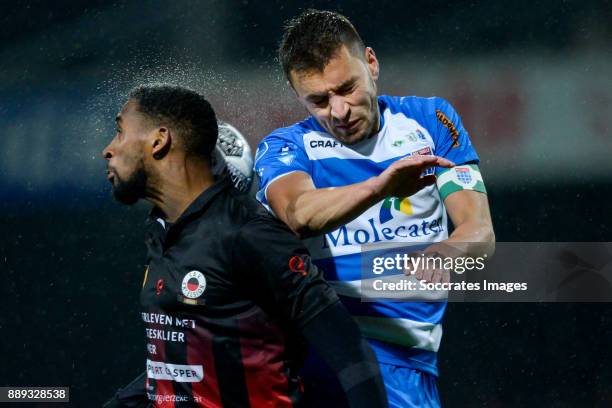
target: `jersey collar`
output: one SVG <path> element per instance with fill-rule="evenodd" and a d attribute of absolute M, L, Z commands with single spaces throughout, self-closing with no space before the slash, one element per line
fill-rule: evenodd
<path fill-rule="evenodd" d="M 381 133 L 385 125 L 384 113 L 387 108 L 386 102 L 379 96 L 378 98 L 379 116 L 379 126 L 378 130 L 375 134 Z"/>
<path fill-rule="evenodd" d="M 159 209 L 155 206 L 150 212 L 147 221 L 148 224 L 153 223 L 162 224 L 158 219 L 162 219 L 166 231 L 188 221 L 193 215 L 204 211 L 210 202 L 222 191 L 231 186 L 231 180 L 227 177 L 222 177 L 211 186 L 202 192 L 187 208 L 174 223 L 171 224 L 161 218 Z"/>

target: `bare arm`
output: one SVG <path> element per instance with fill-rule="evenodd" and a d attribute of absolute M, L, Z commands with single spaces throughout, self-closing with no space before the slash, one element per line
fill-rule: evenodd
<path fill-rule="evenodd" d="M 465 190 L 456 192 L 448 196 L 444 202 L 448 213 L 455 228 L 453 232 L 448 239 L 443 242 L 457 248 L 461 245 L 463 256 L 482 256 L 484 250 L 490 257 L 493 253 L 495 248 L 495 238 L 487 196 L 488 195 L 474 191 Z M 475 245 L 468 245 L 470 243 Z"/>
<path fill-rule="evenodd" d="M 453 162 L 436 156 L 412 156 L 395 162 L 379 175 L 362 182 L 342 187 L 317 189 L 309 175 L 302 172 L 295 172 L 280 178 L 269 185 L 266 194 L 268 202 L 276 215 L 301 237 L 317 235 L 331 231 L 352 220 L 379 201 L 389 196 L 407 197 L 427 186 L 435 183 L 435 176 L 419 177 L 426 170 L 434 166 L 453 167 Z"/>
<path fill-rule="evenodd" d="M 455 192 L 447 197 L 444 202 L 448 213 L 455 228 L 453 232 L 448 239 L 430 246 L 423 252 L 448 257 L 481 257 L 485 254 L 489 257 L 493 255 L 495 248 L 495 237 L 488 202 L 487 195 L 476 191 L 464 190 Z M 417 279 L 423 279 L 429 282 L 450 282 L 450 271 L 438 269 L 422 269 L 414 271 Z"/>

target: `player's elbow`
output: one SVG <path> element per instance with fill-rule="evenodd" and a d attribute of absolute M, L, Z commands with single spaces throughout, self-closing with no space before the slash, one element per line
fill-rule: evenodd
<path fill-rule="evenodd" d="M 301 239 L 307 238 L 312 236 L 317 235 L 317 229 L 313 227 L 310 219 L 306 217 L 300 216 L 300 214 L 296 214 L 296 215 L 288 217 L 288 225 L 293 232 Z"/>
<path fill-rule="evenodd" d="M 293 205 L 289 205 L 286 214 L 287 223 L 290 229 L 301 239 L 311 237 L 320 234 L 320 226 L 317 225 L 315 216 L 303 210 L 298 210 L 298 208 Z"/>
<path fill-rule="evenodd" d="M 482 226 L 482 238 L 481 242 L 485 244 L 485 252 L 488 256 L 492 256 L 494 254 L 496 245 L 496 238 L 495 233 L 493 227 L 491 223 L 487 223 L 487 224 Z"/>
<path fill-rule="evenodd" d="M 464 242 L 469 242 L 467 251 L 475 256 L 481 256 L 485 255 L 489 257 L 493 255 L 495 251 L 495 241 L 496 239 L 494 230 L 492 225 L 490 222 L 479 220 L 474 220 L 468 223 L 467 223 L 462 226 L 460 235 Z"/>

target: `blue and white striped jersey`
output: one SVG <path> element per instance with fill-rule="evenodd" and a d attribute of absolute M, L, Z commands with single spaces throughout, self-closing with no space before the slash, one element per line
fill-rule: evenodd
<path fill-rule="evenodd" d="M 441 321 L 446 306 L 446 302 L 361 302 L 360 251 L 374 243 L 418 243 L 437 242 L 448 238 L 447 215 L 437 187 L 432 185 L 409 197 L 389 197 L 370 208 L 354 220 L 325 235 L 305 240 L 313 258 L 370 341 L 380 361 L 418 369 L 437 375 L 436 356 L 442 333 Z M 277 179 L 295 171 L 305 172 L 310 176 L 317 188 L 340 187 L 364 181 L 379 174 L 395 161 L 412 154 L 434 154 L 449 159 L 457 164 L 478 163 L 479 160 L 459 117 L 449 103 L 440 98 L 378 96 L 381 117 L 380 130 L 376 135 L 351 146 L 344 145 L 324 130 L 313 117 L 288 127 L 275 130 L 259 144 L 255 160 L 255 170 L 261 179 L 257 199 L 271 211 L 266 198 L 267 187 Z"/>

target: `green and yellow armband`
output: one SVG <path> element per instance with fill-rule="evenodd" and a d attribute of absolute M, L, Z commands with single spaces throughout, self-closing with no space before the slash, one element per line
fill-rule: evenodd
<path fill-rule="evenodd" d="M 437 175 L 437 184 L 442 200 L 445 200 L 448 196 L 454 192 L 462 190 L 471 190 L 486 193 L 486 189 L 478 165 L 474 164 L 469 164 L 465 165 L 459 165 L 449 169 L 445 168 Z"/>

